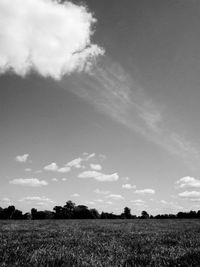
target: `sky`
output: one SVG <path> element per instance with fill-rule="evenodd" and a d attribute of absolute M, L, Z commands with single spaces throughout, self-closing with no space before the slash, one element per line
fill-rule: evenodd
<path fill-rule="evenodd" d="M 0 0 L 0 206 L 5 207 L 12 204 L 25 212 L 34 207 L 40 210 L 51 209 L 57 205 L 64 205 L 69 198 L 77 204 L 83 204 L 91 208 L 120 214 L 125 206 L 131 208 L 132 214 L 140 214 L 143 209 L 154 215 L 160 213 L 171 213 L 200 209 L 200 140 L 199 136 L 200 92 L 200 36 L 199 17 L 200 3 L 196 0 L 89 0 L 68 2 L 45 0 L 16 0 L 14 4 L 12 0 Z"/>

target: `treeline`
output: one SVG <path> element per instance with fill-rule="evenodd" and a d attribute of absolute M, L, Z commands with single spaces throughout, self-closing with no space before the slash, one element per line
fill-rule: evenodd
<path fill-rule="evenodd" d="M 149 215 L 146 211 L 142 211 L 141 216 L 131 215 L 131 208 L 125 207 L 123 211 L 119 216 L 113 213 L 103 212 L 101 214 L 95 209 L 90 209 L 84 205 L 77 205 L 70 200 L 63 206 L 55 206 L 52 211 L 47 210 L 41 211 L 36 210 L 38 209 L 32 208 L 30 213 L 28 212 L 23 214 L 23 212 L 17 209 L 13 205 L 3 209 L 0 206 L 0 220 L 6 220 L 10 219 L 17 220 L 33 220 L 56 219 L 137 219 L 135 218 L 142 219 L 161 219 L 194 218 L 200 218 L 200 210 L 196 212 L 197 211 L 183 212 L 179 212 L 176 214 L 159 214 L 155 216 Z"/>

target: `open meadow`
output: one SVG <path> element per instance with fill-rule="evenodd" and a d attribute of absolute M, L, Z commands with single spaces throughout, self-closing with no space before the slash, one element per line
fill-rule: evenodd
<path fill-rule="evenodd" d="M 23 267 L 36 266 L 113 266 L 200 266 L 200 220 L 176 220 L 55 220 L 33 221 L 0 221 L 0 267 L 7 266 L 13 267 L 18 266 Z"/>

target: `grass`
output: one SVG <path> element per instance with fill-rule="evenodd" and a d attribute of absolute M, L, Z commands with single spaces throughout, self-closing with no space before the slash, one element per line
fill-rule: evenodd
<path fill-rule="evenodd" d="M 0 221 L 0 266 L 11 267 L 17 266 L 21 267 L 38 266 L 64 267 L 81 266 L 99 267 L 104 266 L 127 266 L 186 266 L 200 266 L 200 220 L 80 220 L 67 220 L 65 221 L 54 220 L 50 221 Z"/>

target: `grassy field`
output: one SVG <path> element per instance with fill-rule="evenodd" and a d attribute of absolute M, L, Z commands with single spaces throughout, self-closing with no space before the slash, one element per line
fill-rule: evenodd
<path fill-rule="evenodd" d="M 200 220 L 97 220 L 74 220 L 58 221 L 55 220 L 51 221 L 0 221 L 0 266 L 18 266 L 22 267 L 35 266 L 121 266 L 200 266 Z"/>

